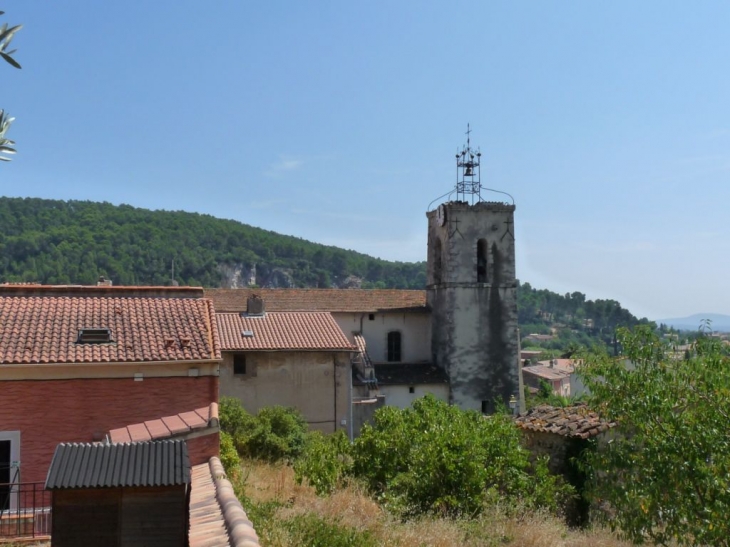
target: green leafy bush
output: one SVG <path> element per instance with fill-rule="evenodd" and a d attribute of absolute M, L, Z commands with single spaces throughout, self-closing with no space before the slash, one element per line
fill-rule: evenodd
<path fill-rule="evenodd" d="M 301 484 L 304 478 L 313 487 L 318 495 L 324 495 L 332 492 L 352 470 L 351 444 L 345 433 L 340 430 L 334 434 L 326 436 L 316 430 L 308 434 L 303 453 L 294 463 L 295 476 L 297 483 Z"/>
<path fill-rule="evenodd" d="M 463 411 L 428 395 L 417 400 L 407 409 L 384 407 L 376 412 L 373 426 L 364 427 L 352 450 L 354 475 L 363 478 L 371 490 L 392 509 L 406 516 L 427 513 L 451 515 L 477 515 L 488 501 L 513 502 L 525 507 L 548 507 L 554 510 L 573 490 L 557 478 L 548 474 L 545 461 L 537 461 L 537 473 L 530 463 L 528 452 L 520 446 L 520 434 L 508 416 L 499 414 L 486 417 L 474 411 Z"/>
<path fill-rule="evenodd" d="M 238 453 L 242 456 L 266 460 L 272 462 L 284 459 L 292 461 L 300 455 L 303 449 L 307 430 L 306 422 L 298 410 L 291 408 L 276 406 L 262 408 L 254 417 L 248 413 L 237 398 L 223 397 L 220 402 L 220 423 L 222 431 L 229 434 Z"/>
<path fill-rule="evenodd" d="M 231 435 L 222 430 L 220 433 L 220 460 L 228 476 L 232 477 L 236 475 L 240 467 L 240 458 L 235 448 Z"/>

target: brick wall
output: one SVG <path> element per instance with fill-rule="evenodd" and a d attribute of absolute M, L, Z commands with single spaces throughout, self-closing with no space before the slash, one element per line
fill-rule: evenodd
<path fill-rule="evenodd" d="M 220 455 L 220 444 L 219 433 L 215 433 L 197 437 L 187 440 L 188 452 L 191 466 L 208 463 L 211 457 Z"/>
<path fill-rule="evenodd" d="M 140 382 L 129 379 L 90 379 L 0 382 L 0 431 L 20 431 L 21 480 L 25 482 L 44 481 L 56 446 L 59 442 L 89 442 L 101 439 L 111 429 L 192 410 L 206 406 L 218 399 L 218 377 L 208 376 L 195 378 L 185 377 L 147 378 Z M 216 442 L 219 435 L 209 435 L 193 445 L 196 451 L 210 450 L 206 443 Z"/>

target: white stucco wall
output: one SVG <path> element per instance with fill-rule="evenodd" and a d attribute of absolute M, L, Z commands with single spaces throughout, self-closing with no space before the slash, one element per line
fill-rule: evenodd
<path fill-rule="evenodd" d="M 405 385 L 399 385 L 379 386 L 379 393 L 385 396 L 385 404 L 389 406 L 394 406 L 400 408 L 408 408 L 416 398 L 422 397 L 428 393 L 432 393 L 436 398 L 445 402 L 449 402 L 449 388 L 447 384 L 424 384 L 420 385 L 414 385 L 414 393 L 409 392 L 409 386 Z"/>
<path fill-rule="evenodd" d="M 387 362 L 387 338 L 388 332 L 397 331 L 401 332 L 402 356 L 401 362 L 412 363 L 426 363 L 431 362 L 431 323 L 430 314 L 425 312 L 402 312 L 398 313 L 375 313 L 371 321 L 369 313 L 332 313 L 336 322 L 352 342 L 354 332 L 362 332 L 366 341 L 368 353 L 373 362 L 380 363 Z"/>

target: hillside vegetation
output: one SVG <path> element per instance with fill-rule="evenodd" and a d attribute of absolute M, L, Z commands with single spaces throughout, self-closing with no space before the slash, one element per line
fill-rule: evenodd
<path fill-rule="evenodd" d="M 50 284 L 91 284 L 103 275 L 119 285 L 170 285 L 173 261 L 176 281 L 181 285 L 216 287 L 224 285 L 226 271 L 242 271 L 246 282 L 254 270 L 256 284 L 263 286 L 327 287 L 344 286 L 349 275 L 360 278 L 363 288 L 421 288 L 425 286 L 425 263 L 406 263 L 381 260 L 356 252 L 318 244 L 254 227 L 235 221 L 218 219 L 211 216 L 184 212 L 154 211 L 123 205 L 82 201 L 65 201 L 28 198 L 0 198 L 0 281 L 34 281 Z"/>

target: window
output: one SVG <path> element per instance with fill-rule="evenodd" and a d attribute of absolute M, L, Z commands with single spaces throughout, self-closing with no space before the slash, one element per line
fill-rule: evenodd
<path fill-rule="evenodd" d="M 111 332 L 109 328 L 83 328 L 78 331 L 77 344 L 96 344 L 109 343 L 113 342 L 111 336 Z"/>
<path fill-rule="evenodd" d="M 484 238 L 477 241 L 477 283 L 487 283 L 487 250 L 487 242 Z"/>
<path fill-rule="evenodd" d="M 372 321 L 375 319 L 375 314 L 371 313 L 369 315 L 369 320 Z"/>
<path fill-rule="evenodd" d="M 397 331 L 390 331 L 387 336 L 387 361 L 392 362 L 400 362 L 402 357 L 401 354 L 401 333 Z"/>
<path fill-rule="evenodd" d="M 246 358 L 245 354 L 234 354 L 233 361 L 233 369 L 234 375 L 246 375 Z"/>
<path fill-rule="evenodd" d="M 415 392 L 415 387 L 413 386 L 409 386 L 409 392 L 410 394 L 414 394 Z"/>

